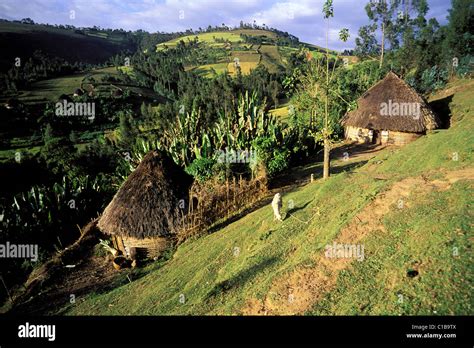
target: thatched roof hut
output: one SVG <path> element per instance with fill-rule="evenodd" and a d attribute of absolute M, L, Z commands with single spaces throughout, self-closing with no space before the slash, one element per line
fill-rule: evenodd
<path fill-rule="evenodd" d="M 373 86 L 359 98 L 357 109 L 346 114 L 341 122 L 345 127 L 346 138 L 363 142 L 403 144 L 439 126 L 439 120 L 424 99 L 411 87 L 394 73 L 389 71 L 386 77 Z"/>
<path fill-rule="evenodd" d="M 114 236 L 114 244 L 126 254 L 130 253 L 132 247 L 147 249 L 148 256 L 156 256 L 168 243 L 175 232 L 183 212 L 179 206 L 182 199 L 187 200 L 189 189 L 192 183 L 192 178 L 187 174 L 165 154 L 159 151 L 151 151 L 146 155 L 138 166 L 128 177 L 104 211 L 98 222 L 98 226 L 101 231 Z"/>

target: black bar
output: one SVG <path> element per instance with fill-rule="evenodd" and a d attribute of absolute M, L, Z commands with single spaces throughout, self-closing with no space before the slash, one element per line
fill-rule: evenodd
<path fill-rule="evenodd" d="M 50 346 L 67 345 L 89 346 L 94 345 L 127 345 L 133 347 L 148 344 L 160 347 L 183 345 L 215 345 L 226 346 L 233 345 L 258 346 L 275 344 L 288 346 L 305 345 L 315 346 L 354 345 L 379 345 L 384 344 L 396 346 L 403 345 L 427 346 L 472 347 L 474 340 L 474 318 L 467 316 L 445 317 L 438 316 L 396 317 L 391 316 L 381 317 L 210 317 L 176 317 L 170 316 L 158 317 L 30 317 L 4 315 L 0 317 L 0 348 L 18 345 Z M 55 325 L 55 339 L 52 343 L 46 338 L 18 338 L 19 326 L 27 323 L 37 325 Z M 407 338 L 407 334 L 455 334 L 456 338 Z"/>

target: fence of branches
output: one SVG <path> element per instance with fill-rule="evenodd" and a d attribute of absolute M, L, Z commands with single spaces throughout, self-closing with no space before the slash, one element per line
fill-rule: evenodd
<path fill-rule="evenodd" d="M 227 180 L 223 183 L 211 182 L 201 183 L 195 182 L 191 188 L 189 194 L 189 202 L 186 214 L 183 214 L 177 236 L 179 243 L 190 237 L 199 235 L 206 232 L 212 225 L 236 215 L 244 209 L 263 198 L 267 192 L 267 183 L 265 178 L 259 178 L 248 180 L 240 178 L 238 179 L 234 178 L 231 180 Z"/>

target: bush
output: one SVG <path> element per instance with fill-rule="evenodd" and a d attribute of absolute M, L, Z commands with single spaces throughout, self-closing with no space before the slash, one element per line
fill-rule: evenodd
<path fill-rule="evenodd" d="M 290 152 L 286 149 L 275 149 L 273 152 L 272 157 L 268 163 L 267 166 L 268 176 L 273 177 L 277 174 L 288 168 L 289 164 Z"/>
<path fill-rule="evenodd" d="M 430 93 L 442 88 L 445 86 L 448 79 L 448 74 L 447 70 L 440 68 L 436 65 L 432 67 L 423 71 L 420 82 L 419 88 L 422 93 Z"/>
<path fill-rule="evenodd" d="M 465 78 L 471 75 L 474 65 L 474 57 L 470 55 L 465 55 L 467 56 L 462 57 L 457 68 L 456 67 L 456 72 L 457 76 L 461 78 Z"/>
<path fill-rule="evenodd" d="M 211 178 L 213 174 L 213 168 L 216 163 L 215 159 L 211 159 L 203 157 L 194 160 L 185 170 L 188 174 L 192 175 L 195 179 L 201 182 L 205 181 Z"/>
<path fill-rule="evenodd" d="M 288 168 L 290 159 L 290 152 L 285 146 L 279 145 L 267 137 L 259 137 L 254 142 L 254 146 L 256 150 L 257 154 L 257 161 L 261 163 L 265 166 L 267 175 L 271 178 L 275 176 L 284 170 Z"/>

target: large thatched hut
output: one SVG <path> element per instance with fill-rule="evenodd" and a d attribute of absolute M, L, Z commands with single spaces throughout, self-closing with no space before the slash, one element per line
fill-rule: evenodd
<path fill-rule="evenodd" d="M 156 257 L 169 246 L 172 241 L 177 228 L 183 215 L 182 200 L 187 201 L 189 189 L 192 183 L 192 178 L 187 174 L 165 154 L 159 151 L 151 151 L 146 155 L 138 166 L 121 186 L 118 191 L 104 211 L 98 222 L 98 228 L 103 232 L 113 236 L 114 247 L 122 251 L 124 255 L 133 258 L 152 258 Z"/>
<path fill-rule="evenodd" d="M 373 86 L 360 97 L 357 103 L 358 107 L 344 116 L 342 123 L 345 128 L 345 135 L 346 139 L 363 143 L 386 144 L 403 145 L 417 138 L 430 130 L 437 128 L 439 124 L 438 119 L 424 99 L 404 81 L 393 72 L 389 72 L 383 79 Z"/>

